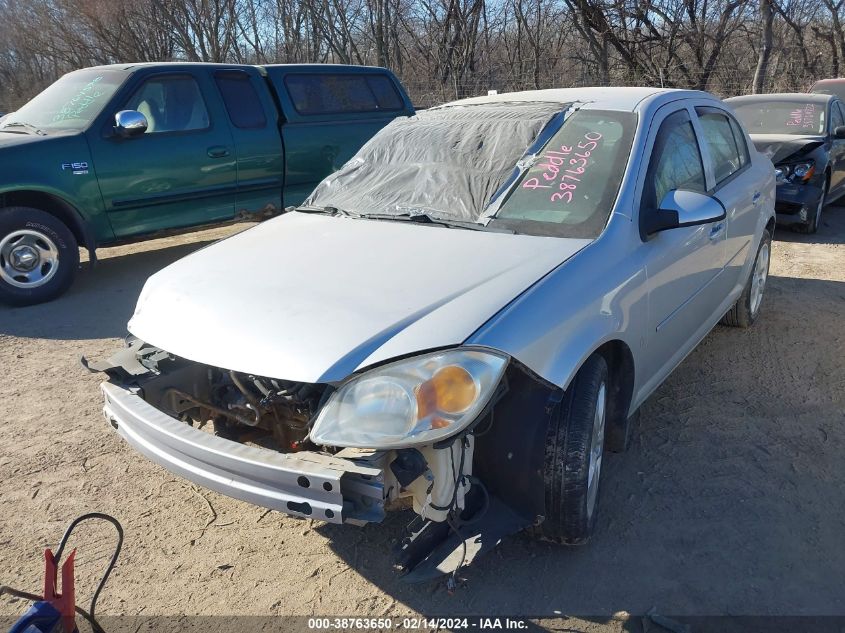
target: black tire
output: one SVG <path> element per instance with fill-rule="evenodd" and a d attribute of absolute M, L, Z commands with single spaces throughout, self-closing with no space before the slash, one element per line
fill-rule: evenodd
<path fill-rule="evenodd" d="M 67 226 L 56 217 L 41 210 L 27 207 L 7 207 L 0 210 L 0 302 L 17 306 L 30 305 L 49 301 L 63 294 L 71 284 L 79 264 L 79 253 L 77 241 Z M 26 237 L 42 245 L 54 246 L 56 255 L 52 257 L 43 255 L 46 251 L 36 250 L 40 255 L 32 272 L 37 272 L 44 279 L 41 283 L 33 282 L 28 288 L 27 276 L 14 267 L 11 258 L 16 245 L 21 238 L 21 232 L 26 232 Z"/>
<path fill-rule="evenodd" d="M 538 527 L 539 535 L 548 540 L 573 545 L 587 542 L 594 528 L 597 512 L 601 461 L 595 475 L 595 490 L 590 504 L 588 482 L 591 451 L 594 447 L 594 431 L 600 394 L 604 394 L 603 412 L 606 421 L 608 385 L 608 368 L 603 356 L 593 354 L 581 367 L 552 416 L 547 434 L 544 467 L 546 513 L 544 520 Z M 603 450 L 604 436 L 602 432 L 600 439 Z"/>
<path fill-rule="evenodd" d="M 815 234 L 818 230 L 823 209 L 826 204 L 826 198 L 829 182 L 829 176 L 827 176 L 822 191 L 821 198 L 816 202 L 816 206 L 808 218 L 806 224 L 797 224 L 793 225 L 794 231 L 805 234 Z"/>
<path fill-rule="evenodd" d="M 752 309 L 752 282 L 754 278 L 758 262 L 765 246 L 769 257 L 765 267 L 766 278 L 767 280 L 771 250 L 771 235 L 768 230 L 764 229 L 763 236 L 757 250 L 754 262 L 742 293 L 734 305 L 722 318 L 720 322 L 724 325 L 743 328 L 748 328 L 754 323 L 759 315 L 762 300 L 762 296 L 757 304 L 756 309 Z M 765 291 L 765 279 L 762 290 Z"/>

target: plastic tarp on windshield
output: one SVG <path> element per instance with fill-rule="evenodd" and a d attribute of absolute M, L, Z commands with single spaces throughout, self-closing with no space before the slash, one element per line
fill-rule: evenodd
<path fill-rule="evenodd" d="M 320 184 L 304 204 L 317 207 L 334 207 L 357 214 L 428 215 L 434 218 L 469 221 L 476 221 L 499 188 L 513 172 L 517 163 L 547 123 L 558 113 L 567 110 L 569 104 L 540 102 L 495 102 L 483 104 L 445 106 L 419 112 L 415 116 L 396 119 L 378 133 L 346 164 Z"/>

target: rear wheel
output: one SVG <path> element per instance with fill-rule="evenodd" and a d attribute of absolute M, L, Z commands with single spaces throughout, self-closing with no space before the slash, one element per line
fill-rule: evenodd
<path fill-rule="evenodd" d="M 12 207 L 0 210 L 0 301 L 14 305 L 28 305 L 49 301 L 63 293 L 70 286 L 79 263 L 79 252 L 77 243 L 71 231 L 56 217 L 38 209 L 23 207 Z"/>
<path fill-rule="evenodd" d="M 588 540 L 595 524 L 608 408 L 608 368 L 603 356 L 593 355 L 586 361 L 573 380 L 551 420 L 547 435 L 544 468 L 546 515 L 539 528 L 541 537 L 567 544 L 581 544 Z"/>
<path fill-rule="evenodd" d="M 751 272 L 742 293 L 736 303 L 722 318 L 721 323 L 730 326 L 746 328 L 753 324 L 759 314 L 768 276 L 771 250 L 771 235 L 765 228 L 763 234 Z"/>

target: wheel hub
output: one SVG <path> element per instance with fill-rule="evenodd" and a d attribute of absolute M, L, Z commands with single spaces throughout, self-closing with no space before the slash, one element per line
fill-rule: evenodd
<path fill-rule="evenodd" d="M 8 234 L 0 240 L 0 280 L 14 287 L 28 289 L 37 287 L 45 284 L 53 278 L 59 269 L 59 251 L 53 240 L 42 232 L 26 229 L 19 229 Z"/>
<path fill-rule="evenodd" d="M 40 258 L 37 251 L 32 247 L 26 244 L 13 249 L 10 254 L 10 258 L 11 266 L 19 271 L 26 272 L 34 269 L 37 265 Z"/>

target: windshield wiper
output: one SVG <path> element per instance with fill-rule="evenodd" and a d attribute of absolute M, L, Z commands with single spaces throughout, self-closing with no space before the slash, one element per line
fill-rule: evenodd
<path fill-rule="evenodd" d="M 441 226 L 471 230 L 512 233 L 514 232 L 508 229 L 490 227 L 485 225 L 470 221 L 452 220 L 433 217 L 425 213 L 404 213 L 400 214 L 362 214 L 360 217 L 367 219 L 394 221 L 403 221 L 431 225 Z"/>
<path fill-rule="evenodd" d="M 299 206 L 293 210 L 305 213 L 316 213 L 336 216 L 355 217 L 364 217 L 360 215 L 334 206 Z"/>
<path fill-rule="evenodd" d="M 45 136 L 48 134 L 36 126 L 29 123 L 13 121 L 8 123 L 3 124 L 0 127 L 0 131 L 6 131 L 6 128 L 18 127 L 23 128 L 41 136 Z"/>

